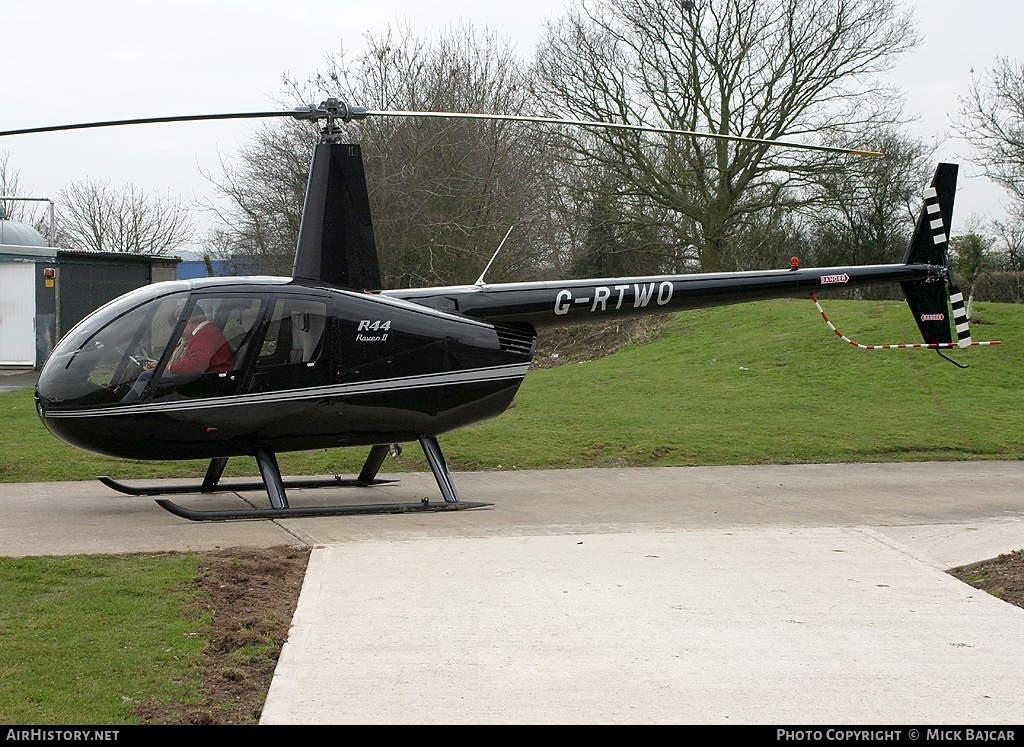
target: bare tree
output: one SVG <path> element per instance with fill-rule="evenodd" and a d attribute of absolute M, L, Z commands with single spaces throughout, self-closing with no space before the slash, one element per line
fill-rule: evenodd
<path fill-rule="evenodd" d="M 521 277 L 536 261 L 538 248 L 533 224 L 539 219 L 536 184 L 543 166 L 532 129 L 522 124 L 454 119 L 367 119 L 354 128 L 367 153 L 367 174 L 381 238 L 382 271 L 395 286 L 474 281 L 510 225 L 516 227 L 491 271 L 491 279 Z M 340 94 L 376 108 L 386 109 L 515 114 L 523 111 L 530 96 L 522 65 L 509 44 L 492 32 L 464 26 L 429 41 L 417 39 L 405 28 L 368 41 L 368 50 L 349 68 L 336 58 L 326 77 Z"/>
<path fill-rule="evenodd" d="M 864 264 L 897 262 L 905 252 L 920 205 L 922 188 L 934 166 L 933 159 L 934 150 L 921 139 L 910 135 L 894 126 L 864 128 L 855 142 L 885 153 L 885 157 L 853 161 L 842 171 L 821 173 L 816 179 L 812 195 L 817 198 L 805 214 L 810 232 L 815 256 L 807 258 L 818 264 Z M 832 140 L 836 145 L 848 141 Z"/>
<path fill-rule="evenodd" d="M 0 201 L 0 218 L 15 221 L 29 225 L 42 237 L 50 243 L 54 232 L 53 218 L 54 214 L 54 203 L 50 198 L 28 195 L 21 184 L 19 172 L 9 165 L 9 155 L 6 151 L 0 154 L 0 195 L 12 198 Z"/>
<path fill-rule="evenodd" d="M 984 226 L 985 233 L 981 234 L 986 242 L 981 271 L 977 276 L 972 286 L 972 295 L 979 300 L 1018 303 L 1024 302 L 1024 220 L 1014 217 L 1004 221 L 994 221 Z M 977 232 L 981 233 L 982 229 L 976 228 Z"/>
<path fill-rule="evenodd" d="M 950 237 L 950 247 L 952 254 L 952 263 L 962 288 L 968 299 L 967 303 L 968 315 L 970 315 L 974 296 L 974 288 L 978 279 L 987 271 L 995 269 L 996 265 L 992 245 L 992 239 L 983 234 L 973 225 L 971 231 Z"/>
<path fill-rule="evenodd" d="M 9 154 L 5 151 L 0 156 L 0 195 L 9 197 L 22 196 L 19 173 L 9 165 Z M 22 202 L 11 200 L 0 201 L 0 216 L 10 220 L 21 220 Z"/>
<path fill-rule="evenodd" d="M 990 300 L 1019 302 L 1024 296 L 1024 63 L 1000 57 L 994 67 L 979 78 L 973 78 L 969 95 L 960 101 L 960 115 L 956 127 L 960 135 L 974 146 L 987 176 L 1008 191 L 1012 199 L 1006 220 L 992 222 L 988 227 L 994 237 L 986 255 L 986 272 L 981 273 L 974 284 L 978 296 Z"/>
<path fill-rule="evenodd" d="M 71 249 L 139 254 L 159 254 L 172 251 L 185 245 L 192 239 L 194 228 L 187 208 L 179 201 L 169 197 L 149 196 L 133 185 L 129 184 L 119 189 L 111 187 L 109 182 L 96 182 L 87 179 L 69 185 L 60 191 L 56 231 L 58 245 Z"/>
<path fill-rule="evenodd" d="M 980 79 L 973 79 L 969 97 L 961 100 L 960 119 L 958 125 L 959 133 L 978 150 L 981 162 L 990 178 L 1010 192 L 1016 202 L 1015 210 L 1024 220 L 1024 64 L 1002 58 Z"/>
<path fill-rule="evenodd" d="M 510 226 L 516 226 L 487 279 L 523 277 L 550 260 L 544 253 L 549 244 L 537 238 L 547 219 L 537 176 L 546 168 L 531 129 L 522 124 L 454 119 L 372 118 L 346 125 L 348 137 L 362 146 L 383 278 L 386 287 L 474 281 Z M 368 38 L 366 51 L 349 62 L 342 54 L 328 59 L 325 70 L 306 83 L 286 81 L 290 94 L 301 101 L 332 96 L 373 109 L 515 113 L 523 110 L 530 91 L 521 64 L 508 45 L 492 33 L 462 26 L 432 40 L 417 39 L 407 28 Z M 306 125 L 288 122 L 266 128 L 233 165 L 227 165 L 222 190 L 231 205 L 221 219 L 221 241 L 232 249 L 247 246 L 278 266 L 291 261 L 315 131 Z"/>
<path fill-rule="evenodd" d="M 234 260 L 238 274 L 262 273 L 283 276 L 290 274 L 297 241 L 313 148 L 318 138 L 317 129 L 304 122 L 285 122 L 262 127 L 251 142 L 230 162 L 222 164 L 223 178 L 207 177 L 227 201 L 227 206 L 207 205 L 217 221 L 206 240 L 209 255 Z"/>
<path fill-rule="evenodd" d="M 549 26 L 536 58 L 536 90 L 552 114 L 758 138 L 821 142 L 826 135 L 854 131 L 866 123 L 890 120 L 894 95 L 880 84 L 877 77 L 918 41 L 913 20 L 897 0 L 725 0 L 693 3 L 676 0 L 583 0 L 577 9 Z M 611 171 L 619 176 L 619 187 L 603 195 L 635 215 L 639 205 L 658 205 L 654 213 L 665 221 L 659 228 L 683 254 L 671 262 L 680 265 L 696 259 L 707 270 L 735 268 L 737 237 L 758 212 L 803 204 L 813 178 L 846 164 L 835 156 L 770 147 L 763 144 L 595 130 L 583 136 L 564 136 L 575 165 Z"/>
<path fill-rule="evenodd" d="M 996 237 L 993 242 L 995 250 L 999 257 L 998 263 L 1001 268 L 1007 271 L 1024 274 L 1024 221 L 1016 220 L 994 221 L 990 227 Z"/>
<path fill-rule="evenodd" d="M 0 204 L 0 214 L 7 219 L 29 224 L 44 233 L 46 227 L 44 212 L 37 204 L 23 200 L 2 200 Z M 9 164 L 9 152 L 0 153 L 0 196 L 24 198 L 28 196 L 21 184 L 19 172 Z"/>

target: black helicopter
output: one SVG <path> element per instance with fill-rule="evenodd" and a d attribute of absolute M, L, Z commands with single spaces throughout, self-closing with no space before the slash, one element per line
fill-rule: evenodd
<path fill-rule="evenodd" d="M 193 521 L 473 508 L 489 504 L 461 501 L 436 438 L 441 434 L 500 414 L 509 407 L 531 363 L 539 328 L 783 297 L 808 297 L 824 289 L 899 282 L 926 344 L 935 349 L 971 345 L 962 298 L 953 285 L 947 242 L 958 166 L 939 164 L 906 253 L 900 264 L 768 270 L 762 271 L 488 284 L 397 290 L 382 290 L 360 147 L 342 142 L 341 123 L 371 115 L 458 116 L 566 123 L 562 120 L 511 116 L 369 111 L 333 100 L 292 111 L 127 120 L 9 131 L 1 135 L 151 122 L 277 116 L 326 121 L 312 162 L 292 277 L 214 278 L 153 284 L 126 294 L 87 316 L 60 341 L 42 368 L 35 394 L 38 414 L 52 434 L 74 446 L 113 457 L 147 460 L 210 459 L 203 484 L 141 489 L 101 477 L 106 485 L 134 496 L 266 489 L 270 509 L 194 510 L 160 498 L 160 506 Z M 287 487 L 373 486 L 386 456 L 412 440 L 420 442 L 445 502 L 343 506 L 289 507 Z M 285 451 L 369 445 L 369 454 L 358 477 L 283 481 L 275 455 Z M 255 456 L 263 481 L 225 484 L 219 481 L 232 456 Z M 187 350 L 205 334 L 210 349 L 198 369 L 186 364 Z M 575 125 L 651 129 L 630 125 L 570 122 Z M 957 340 L 951 335 L 950 299 Z"/>

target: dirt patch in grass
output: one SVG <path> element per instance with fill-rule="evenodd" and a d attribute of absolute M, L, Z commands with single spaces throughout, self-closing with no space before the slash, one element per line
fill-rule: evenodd
<path fill-rule="evenodd" d="M 199 555 L 202 561 L 195 583 L 196 604 L 210 619 L 209 639 L 200 673 L 204 684 L 203 700 L 198 703 L 142 703 L 134 711 L 144 722 L 155 724 L 254 724 L 258 723 L 282 647 L 286 641 L 308 563 L 310 548 L 281 546 L 269 548 L 233 548 Z"/>
<path fill-rule="evenodd" d="M 550 368 L 566 364 L 595 360 L 619 351 L 628 345 L 648 342 L 658 337 L 670 317 L 666 315 L 654 315 L 615 321 L 539 330 L 537 347 L 531 368 Z"/>
<path fill-rule="evenodd" d="M 968 584 L 1016 606 L 1024 608 L 1024 550 L 1018 550 L 993 559 L 951 569 L 949 573 Z"/>

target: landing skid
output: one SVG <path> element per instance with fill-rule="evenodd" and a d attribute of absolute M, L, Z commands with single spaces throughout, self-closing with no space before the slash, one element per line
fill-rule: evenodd
<path fill-rule="evenodd" d="M 403 503 L 384 504 L 294 507 L 259 509 L 219 510 L 195 510 L 184 507 L 165 499 L 156 499 L 156 503 L 166 510 L 183 518 L 195 521 L 217 521 L 247 519 L 272 519 L 354 515 L 384 514 L 449 511 L 486 507 L 494 504 L 477 502 L 431 502 L 425 499 L 419 503 Z"/>
<path fill-rule="evenodd" d="M 115 480 L 107 476 L 99 476 L 97 480 L 116 491 L 133 496 L 150 496 L 184 494 L 211 494 L 227 492 L 244 492 L 265 489 L 265 484 L 256 481 L 219 483 L 212 487 L 191 485 L 133 486 Z M 300 479 L 282 481 L 285 489 L 309 489 L 335 487 L 361 487 L 400 482 L 396 480 L 376 479 L 367 482 L 335 476 L 328 478 Z"/>
<path fill-rule="evenodd" d="M 460 501 L 443 455 L 435 436 L 422 436 L 419 440 L 444 499 L 443 503 L 432 503 L 427 499 L 414 503 L 289 507 L 286 488 L 366 487 L 398 481 L 377 479 L 376 475 L 388 453 L 396 456 L 401 450 L 397 444 L 373 446 L 357 478 L 345 479 L 340 477 L 291 480 L 284 482 L 274 452 L 264 449 L 254 450 L 262 481 L 220 483 L 228 458 L 216 458 L 212 460 L 201 485 L 178 485 L 143 487 L 130 486 L 103 475 L 97 479 L 114 490 L 133 496 L 144 496 L 265 490 L 270 504 L 266 509 L 199 510 L 186 508 L 166 499 L 155 500 L 158 505 L 177 516 L 195 521 L 216 521 L 246 519 L 273 519 L 303 517 L 446 511 L 485 507 L 493 504 Z"/>

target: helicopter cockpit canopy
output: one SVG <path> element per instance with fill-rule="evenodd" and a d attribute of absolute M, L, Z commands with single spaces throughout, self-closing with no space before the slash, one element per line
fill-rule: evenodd
<path fill-rule="evenodd" d="M 96 408 L 133 412 L 136 405 L 169 403 L 184 399 L 208 399 L 289 391 L 392 377 L 396 361 L 405 362 L 422 375 L 442 372 L 454 356 L 471 360 L 478 343 L 500 355 L 497 339 L 485 324 L 445 322 L 439 312 L 406 302 L 369 295 L 290 283 L 285 279 L 266 278 L 256 282 L 176 282 L 147 286 L 95 311 L 60 341 L 41 372 L 36 392 L 43 411 L 90 411 Z"/>
<path fill-rule="evenodd" d="M 117 399 L 114 390 L 133 373 L 137 375 L 152 350 L 165 348 L 176 323 L 169 323 L 168 316 L 183 310 L 188 295 L 189 283 L 178 282 L 143 287 L 108 304 L 84 319 L 69 332 L 54 349 L 41 373 L 38 385 L 40 391 L 50 403 L 75 404 L 82 406 L 109 404 Z"/>
<path fill-rule="evenodd" d="M 235 392 L 253 338 L 268 300 L 262 293 L 227 292 L 204 294 L 192 293 L 188 283 L 170 283 L 146 288 L 120 299 L 87 318 L 59 343 L 40 376 L 39 393 L 50 405 L 76 408 L 135 403 L 144 398 L 153 399 L 227 395 Z M 318 316 L 293 319 L 302 300 L 291 298 L 291 304 L 276 303 L 271 321 L 272 331 L 265 339 L 261 359 L 275 354 L 284 316 L 289 317 L 287 331 L 292 338 L 303 335 L 297 352 L 289 346 L 287 357 L 310 358 L 325 328 L 325 304 L 320 303 Z"/>

